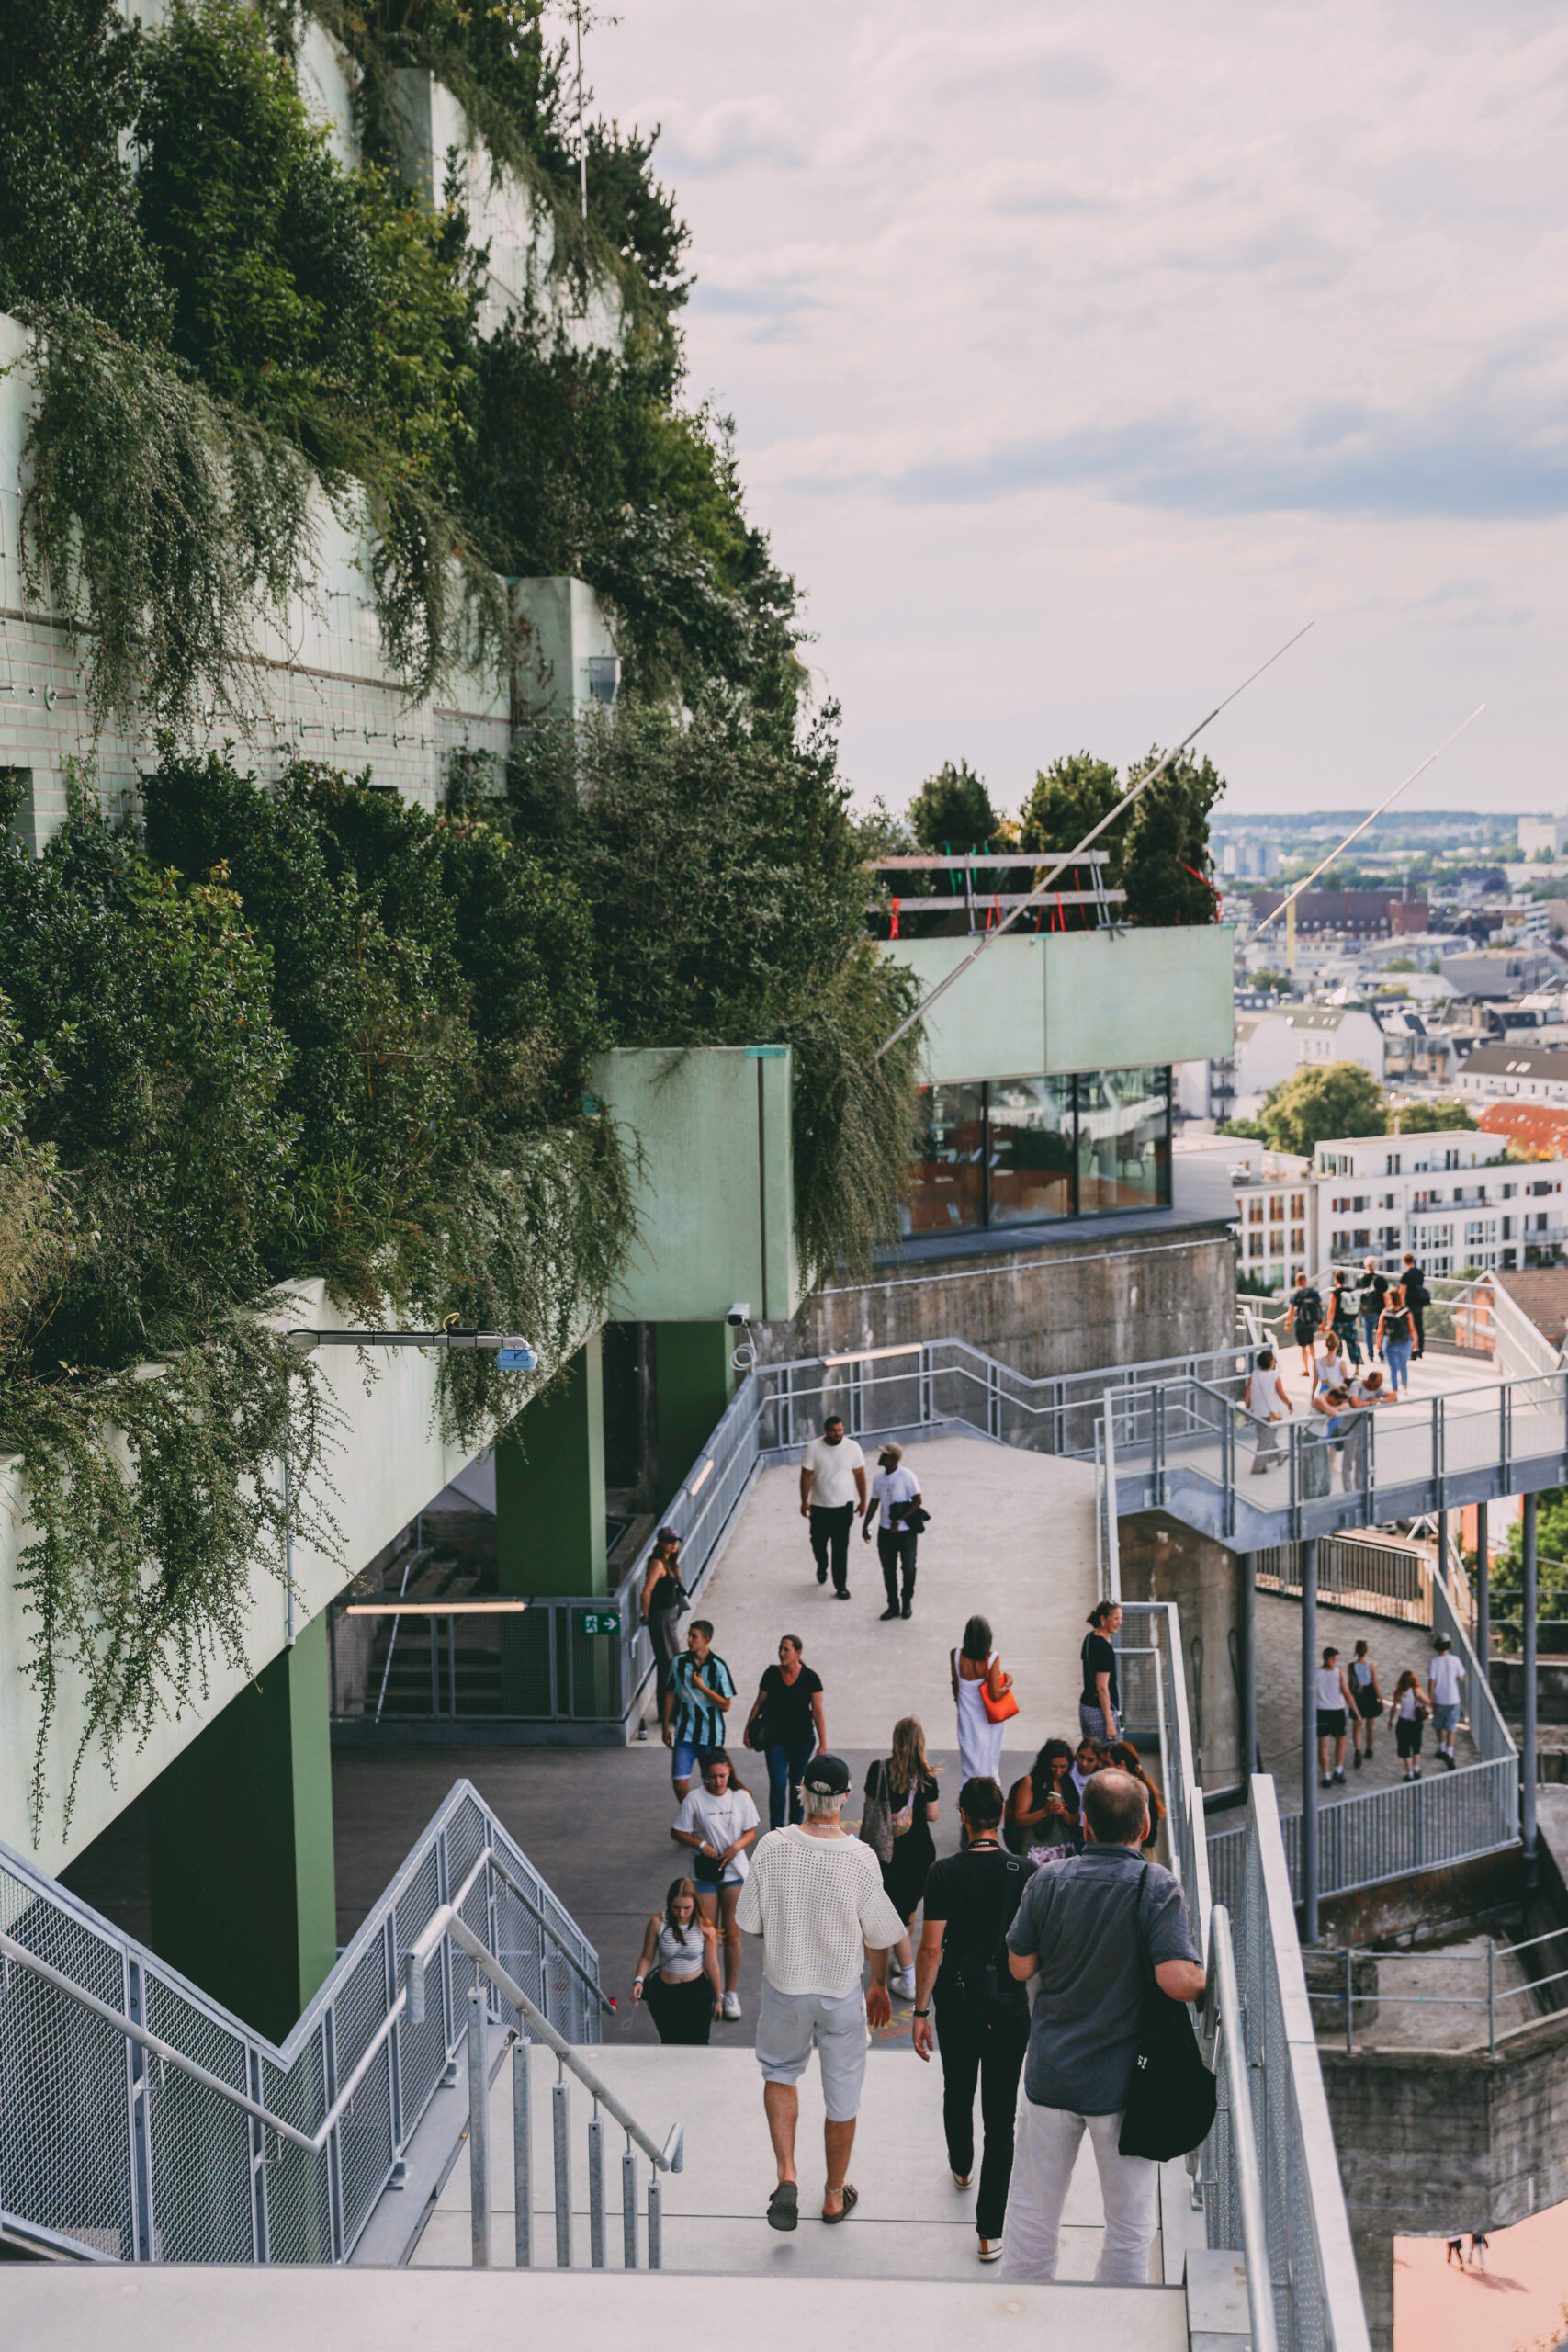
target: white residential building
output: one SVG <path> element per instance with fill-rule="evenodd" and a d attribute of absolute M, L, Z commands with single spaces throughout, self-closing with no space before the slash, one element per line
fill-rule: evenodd
<path fill-rule="evenodd" d="M 1523 857 L 1533 857 L 1545 849 L 1554 857 L 1562 854 L 1568 843 L 1568 817 L 1520 816 L 1517 826 L 1517 846 Z"/>
<path fill-rule="evenodd" d="M 1456 1129 L 1430 1134 L 1325 1141 L 1317 1147 L 1314 1169 L 1323 1264 L 1354 1262 L 1371 1255 L 1386 1272 L 1396 1272 L 1404 1252 L 1410 1250 L 1428 1274 L 1449 1275 L 1469 1268 L 1517 1269 L 1557 1255 L 1568 1236 L 1568 1161 L 1521 1164 L 1506 1160 L 1506 1136 Z"/>
<path fill-rule="evenodd" d="M 1521 1101 L 1550 1108 L 1568 1105 L 1568 1050 L 1560 1046 L 1535 1046 L 1510 1038 L 1475 1047 L 1459 1067 L 1455 1091 L 1468 1102 L 1483 1103 L 1498 1101 Z"/>

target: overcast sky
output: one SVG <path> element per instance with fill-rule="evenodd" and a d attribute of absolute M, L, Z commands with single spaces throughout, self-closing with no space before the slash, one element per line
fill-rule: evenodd
<path fill-rule="evenodd" d="M 1076 6 L 867 0 L 614 0 L 622 20 L 590 36 L 590 75 L 603 110 L 664 130 L 659 157 L 692 229 L 691 390 L 733 413 L 751 508 L 807 590 L 818 686 L 843 702 L 845 765 L 858 796 L 900 806 L 940 761 L 967 756 L 1010 808 L 1054 753 L 1086 746 L 1120 763 L 1179 736 L 1304 620 L 1314 632 L 1203 739 L 1246 809 L 1370 806 L 1480 700 L 1488 710 L 1411 796 L 1410 806 L 1568 808 L 1564 727 L 1568 17 L 1542 5 L 1241 6 L 1226 0 Z"/>

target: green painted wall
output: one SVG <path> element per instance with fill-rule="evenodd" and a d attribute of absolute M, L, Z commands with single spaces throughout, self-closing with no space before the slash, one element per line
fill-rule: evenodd
<path fill-rule="evenodd" d="M 280 2041 L 334 1962 L 336 1928 L 326 1623 L 321 1614 L 308 1622 L 294 1646 L 276 1655 L 149 1786 L 147 1803 L 152 1949 L 265 2035 Z"/>
<path fill-rule="evenodd" d="M 1234 1043 L 1232 926 L 1215 925 L 1074 933 L 1008 934 L 997 942 L 932 1009 L 926 1021 L 926 1073 L 936 1083 L 1173 1063 L 1229 1054 Z M 885 951 L 914 968 L 925 990 L 947 977 L 976 944 L 968 938 L 899 941 Z"/>
<path fill-rule="evenodd" d="M 495 1450 L 500 1589 L 512 1594 L 603 1594 L 606 1589 L 606 1527 L 602 1351 L 597 1331 L 571 1359 L 559 1381 L 525 1409 L 518 1438 L 502 1439 Z"/>
<path fill-rule="evenodd" d="M 595 1059 L 593 1092 L 637 1135 L 643 1157 L 637 1194 L 640 1240 L 615 1296 L 615 1315 L 623 1321 L 719 1320 L 736 1301 L 749 1302 L 754 1321 L 786 1319 L 800 1306 L 800 1275 L 795 1242 L 792 1139 L 793 1058 L 787 1047 L 745 1047 L 619 1049 Z"/>
<path fill-rule="evenodd" d="M 656 1325 L 655 1382 L 660 1510 L 665 1510 L 694 1465 L 696 1455 L 730 1400 L 735 1384 L 731 1360 L 736 1334 L 723 1322 L 668 1322 Z"/>

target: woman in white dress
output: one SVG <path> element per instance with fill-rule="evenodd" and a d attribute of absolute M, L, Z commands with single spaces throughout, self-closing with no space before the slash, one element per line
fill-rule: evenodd
<path fill-rule="evenodd" d="M 950 1663 L 956 1712 L 962 1780 L 987 1778 L 999 1782 L 1004 1724 L 991 1721 L 986 1711 L 982 1690 L 988 1689 L 993 1701 L 1000 1701 L 1011 1689 L 1011 1678 L 1004 1673 L 992 1645 L 992 1631 L 986 1618 L 975 1614 L 966 1622 L 961 1647 L 951 1654 Z"/>

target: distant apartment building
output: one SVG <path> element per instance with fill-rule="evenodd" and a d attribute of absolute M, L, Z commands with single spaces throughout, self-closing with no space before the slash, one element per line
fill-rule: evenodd
<path fill-rule="evenodd" d="M 1429 1274 L 1449 1275 L 1468 1269 L 1511 1269 L 1553 1261 L 1561 1255 L 1567 1228 L 1563 1193 L 1568 1159 L 1526 1167 L 1504 1159 L 1507 1137 L 1485 1131 L 1456 1130 L 1422 1135 L 1327 1141 L 1319 1145 L 1314 1159 L 1317 1219 L 1325 1264 L 1354 1262 L 1371 1255 L 1386 1272 L 1394 1272 L 1408 1249 Z"/>
<path fill-rule="evenodd" d="M 1521 855 L 1530 858 L 1544 850 L 1554 857 L 1562 854 L 1568 839 L 1568 816 L 1528 816 L 1518 818 L 1517 842 Z"/>
<path fill-rule="evenodd" d="M 1568 1048 L 1558 1046 L 1529 1047 L 1513 1039 L 1477 1046 L 1460 1066 L 1456 1080 L 1457 1094 L 1469 1102 L 1522 1102 L 1543 1107 L 1568 1107 Z"/>
<path fill-rule="evenodd" d="M 1387 1085 L 1416 1088 L 1450 1085 L 1457 1064 L 1452 1036 L 1429 1026 L 1421 1015 L 1405 1010 L 1386 1011 L 1381 1015 L 1383 1046 L 1383 1082 Z"/>
<path fill-rule="evenodd" d="M 1305 891 L 1295 900 L 1295 927 L 1299 937 L 1340 934 L 1350 940 L 1373 940 L 1427 933 L 1430 917 L 1427 899 L 1391 893 L 1362 891 Z M 1286 892 L 1275 890 L 1252 894 L 1251 910 L 1255 922 L 1261 922 L 1277 913 L 1284 903 Z"/>
<path fill-rule="evenodd" d="M 1499 948 L 1464 948 L 1443 958 L 1443 975 L 1458 994 L 1504 1001 L 1562 985 L 1568 975 L 1568 964 L 1550 943 L 1544 940 Z"/>

